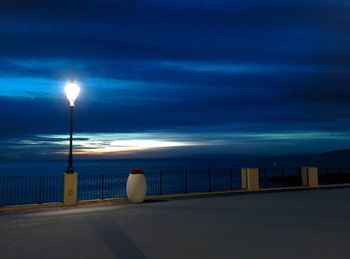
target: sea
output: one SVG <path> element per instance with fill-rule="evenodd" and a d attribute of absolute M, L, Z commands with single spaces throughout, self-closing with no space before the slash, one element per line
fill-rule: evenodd
<path fill-rule="evenodd" d="M 97 174 L 120 173 L 125 173 L 129 172 L 134 168 L 141 168 L 146 172 L 173 171 L 196 170 L 221 169 L 244 167 L 248 167 L 248 164 L 255 165 L 262 165 L 262 163 L 255 162 L 251 163 L 245 160 L 215 159 L 119 159 L 115 160 L 107 159 L 101 160 L 75 160 L 73 165 L 76 172 L 80 174 Z M 0 175 L 5 176 L 16 175 L 14 176 L 31 175 L 55 175 L 62 174 L 65 172 L 67 165 L 67 161 L 48 161 L 44 160 L 42 161 L 30 161 L 4 162 L 0 163 Z M 269 162 L 264 164 L 268 166 Z"/>
<path fill-rule="evenodd" d="M 239 158 L 201 157 L 203 158 L 191 158 L 147 159 L 111 159 L 87 160 L 78 159 L 74 160 L 74 168 L 77 173 L 82 174 L 98 174 L 121 173 L 128 173 L 134 168 L 143 168 L 145 172 L 186 171 L 195 171 L 215 169 L 229 169 L 247 167 L 254 167 L 271 169 L 276 168 L 295 168 L 303 166 L 336 167 L 350 168 L 350 162 L 346 161 L 334 163 L 319 161 L 313 161 L 302 159 L 289 159 L 245 157 Z M 65 172 L 67 165 L 67 160 L 39 160 L 35 161 L 0 162 L 0 176 L 23 176 L 60 175 Z"/>

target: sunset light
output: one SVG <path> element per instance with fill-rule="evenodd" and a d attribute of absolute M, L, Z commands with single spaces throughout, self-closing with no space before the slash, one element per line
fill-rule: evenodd
<path fill-rule="evenodd" d="M 192 146 L 196 144 L 187 142 L 164 141 L 160 140 L 117 140 L 112 142 L 108 144 L 100 142 L 91 143 L 82 141 L 80 143 L 80 149 L 76 150 L 78 154 L 100 154 L 111 153 L 126 152 L 142 150 L 156 149 L 163 148 L 179 147 Z"/>
<path fill-rule="evenodd" d="M 94 155 L 98 156 L 106 154 L 109 155 L 124 153 L 123 154 L 127 153 L 131 154 L 140 151 L 148 151 L 146 150 L 160 151 L 164 149 L 193 147 L 198 146 L 208 145 L 208 143 L 199 141 L 194 138 L 192 139 L 181 139 L 182 136 L 158 133 L 157 134 L 149 133 L 111 133 L 85 134 L 77 133 L 74 139 L 75 154 L 80 155 Z M 54 146 L 58 148 L 53 153 L 60 154 L 67 154 L 66 145 L 67 147 L 69 141 L 65 135 L 57 134 L 52 135 L 37 135 L 34 140 L 26 140 L 22 141 L 22 145 L 29 145 L 40 149 L 41 147 Z"/>

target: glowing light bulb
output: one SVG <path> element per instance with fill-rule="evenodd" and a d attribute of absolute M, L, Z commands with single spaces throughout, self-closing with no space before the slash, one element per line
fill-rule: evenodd
<path fill-rule="evenodd" d="M 80 87 L 76 84 L 74 80 L 71 80 L 65 87 L 65 91 L 68 101 L 69 99 L 70 106 L 74 106 L 75 101 L 77 98 L 80 92 Z"/>

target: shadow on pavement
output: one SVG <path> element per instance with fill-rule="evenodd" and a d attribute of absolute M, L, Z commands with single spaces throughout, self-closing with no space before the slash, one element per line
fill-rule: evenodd
<path fill-rule="evenodd" d="M 91 227 L 109 249 L 112 254 L 117 258 L 134 258 L 138 259 L 138 258 L 142 259 L 146 258 L 144 254 L 140 250 L 135 243 L 131 240 L 129 238 L 121 228 L 117 224 L 114 219 L 107 216 L 95 215 L 97 216 L 92 216 L 86 217 Z"/>
<path fill-rule="evenodd" d="M 161 199 L 150 199 L 146 200 L 142 203 L 147 203 L 145 204 L 150 203 L 158 203 L 169 202 L 169 200 Z"/>

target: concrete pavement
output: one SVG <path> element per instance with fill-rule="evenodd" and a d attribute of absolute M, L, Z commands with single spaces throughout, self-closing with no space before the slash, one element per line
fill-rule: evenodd
<path fill-rule="evenodd" d="M 81 208 L 25 214 L 6 215 L 0 216 L 0 258 L 162 258 L 318 258 L 350 258 L 350 189 L 329 189 L 289 192 L 259 193 L 244 195 L 150 202 L 143 204 Z"/>

